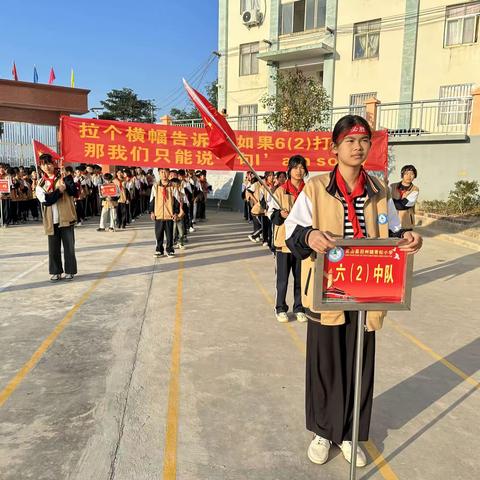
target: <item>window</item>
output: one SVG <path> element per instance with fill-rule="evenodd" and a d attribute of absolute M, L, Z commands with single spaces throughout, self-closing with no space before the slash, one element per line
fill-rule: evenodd
<path fill-rule="evenodd" d="M 359 93 L 350 95 L 350 101 L 349 105 L 350 107 L 350 114 L 364 116 L 365 114 L 365 101 L 373 97 L 377 97 L 377 92 L 366 92 L 364 93 Z"/>
<path fill-rule="evenodd" d="M 380 35 L 381 19 L 377 19 L 371 21 L 354 24 L 353 51 L 353 60 L 359 59 L 374 58 L 379 56 L 379 45 Z"/>
<path fill-rule="evenodd" d="M 473 83 L 467 83 L 465 84 L 459 84 L 443 86 L 440 87 L 439 98 L 447 101 L 440 102 L 439 115 L 439 125 L 464 125 L 470 122 L 470 99 Z"/>
<path fill-rule="evenodd" d="M 240 45 L 240 76 L 258 74 L 258 60 L 257 56 L 259 51 L 259 42 L 254 42 Z"/>
<path fill-rule="evenodd" d="M 280 25 L 280 30 L 281 34 L 287 34 L 306 31 L 313 29 L 325 27 L 326 7 L 326 0 L 295 0 L 287 2 L 286 0 L 281 6 Z"/>
<path fill-rule="evenodd" d="M 238 110 L 238 130 L 257 130 L 257 120 L 258 104 L 251 104 L 249 105 L 239 105 Z"/>
<path fill-rule="evenodd" d="M 480 13 L 480 1 L 457 5 L 447 7 L 446 12 L 444 46 L 449 46 L 474 43 L 477 41 L 478 20 Z"/>

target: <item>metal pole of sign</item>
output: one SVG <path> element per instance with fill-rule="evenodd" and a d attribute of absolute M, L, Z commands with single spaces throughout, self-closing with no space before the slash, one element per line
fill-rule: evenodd
<path fill-rule="evenodd" d="M 356 480 L 356 468 L 357 452 L 359 428 L 360 414 L 361 390 L 361 384 L 363 360 L 364 329 L 366 313 L 365 311 L 358 311 L 357 328 L 356 354 L 355 365 L 355 378 L 354 397 L 353 416 L 352 439 L 352 447 L 350 471 L 350 480 Z"/>

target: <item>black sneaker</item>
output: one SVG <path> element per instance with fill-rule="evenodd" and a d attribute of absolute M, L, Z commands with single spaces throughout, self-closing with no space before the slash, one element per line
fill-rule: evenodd
<path fill-rule="evenodd" d="M 173 252 L 167 252 L 167 257 L 171 258 L 175 256 L 175 253 Z"/>
<path fill-rule="evenodd" d="M 105 228 L 97 228 L 96 231 L 98 232 L 105 231 Z"/>

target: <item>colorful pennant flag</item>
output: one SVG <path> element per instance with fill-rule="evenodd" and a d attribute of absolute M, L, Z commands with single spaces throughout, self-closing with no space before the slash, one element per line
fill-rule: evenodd
<path fill-rule="evenodd" d="M 74 72 L 73 67 L 71 70 L 71 88 L 74 88 L 75 87 L 75 83 Z"/>
<path fill-rule="evenodd" d="M 18 77 L 15 61 L 13 62 L 12 75 L 14 80 L 17 81 L 18 81 Z"/>
<path fill-rule="evenodd" d="M 185 79 L 183 79 L 184 86 L 189 96 L 201 114 L 209 139 L 208 149 L 224 162 L 229 168 L 233 170 L 233 163 L 238 154 L 236 146 L 236 137 L 234 132 L 227 121 L 203 95 L 188 85 Z"/>
<path fill-rule="evenodd" d="M 38 83 L 38 73 L 36 67 L 37 66 L 34 66 L 33 77 L 33 83 Z"/>
<path fill-rule="evenodd" d="M 56 79 L 55 74 L 53 68 L 54 67 L 51 67 L 49 79 L 48 84 L 52 85 L 55 79 Z"/>

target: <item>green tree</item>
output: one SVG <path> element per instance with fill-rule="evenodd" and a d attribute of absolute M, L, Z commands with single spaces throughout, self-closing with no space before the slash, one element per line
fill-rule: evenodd
<path fill-rule="evenodd" d="M 174 120 L 195 119 L 200 118 L 201 116 L 196 107 L 192 106 L 191 110 L 186 108 L 181 109 L 177 108 L 172 108 L 169 114 Z M 218 107 L 218 97 L 217 80 L 214 80 L 205 87 L 205 95 L 209 102 L 217 109 Z"/>
<path fill-rule="evenodd" d="M 132 89 L 124 88 L 120 90 L 114 89 L 107 93 L 107 99 L 100 102 L 105 110 L 98 118 L 105 119 L 138 122 L 151 123 L 155 122 L 155 106 L 152 100 L 140 100 L 138 96 Z"/>
<path fill-rule="evenodd" d="M 269 112 L 265 118 L 265 122 L 272 130 L 300 131 L 325 130 L 330 116 L 331 102 L 323 86 L 313 78 L 306 76 L 300 69 L 288 72 L 279 72 L 274 78 L 277 90 L 277 95 L 265 94 L 259 101 Z"/>

